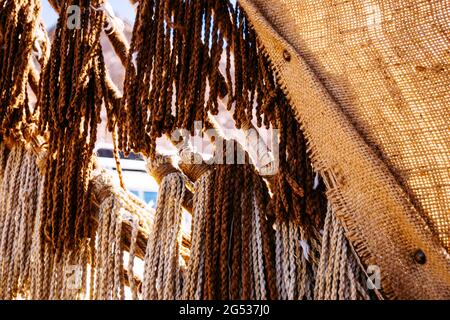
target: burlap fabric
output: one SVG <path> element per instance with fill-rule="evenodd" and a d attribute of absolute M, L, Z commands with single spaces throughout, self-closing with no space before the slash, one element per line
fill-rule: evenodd
<path fill-rule="evenodd" d="M 365 266 L 375 265 L 380 266 L 382 291 L 390 298 L 417 299 L 450 298 L 450 258 L 448 251 L 450 244 L 450 93 L 450 29 L 450 1 L 348 0 L 344 1 L 240 0 L 242 5 L 254 27 L 264 48 L 277 72 L 280 83 L 289 97 L 309 142 L 314 165 L 324 176 L 329 188 L 329 197 L 345 226 L 349 238 Z M 427 261 L 415 258 L 422 250 Z"/>

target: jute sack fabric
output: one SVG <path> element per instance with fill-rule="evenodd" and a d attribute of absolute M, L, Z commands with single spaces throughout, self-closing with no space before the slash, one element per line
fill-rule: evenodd
<path fill-rule="evenodd" d="M 382 292 L 389 298 L 424 299 L 450 298 L 450 258 L 448 251 L 450 244 L 450 131 L 448 127 L 450 116 L 449 30 L 450 14 L 450 3 L 446 1 L 399 1 L 395 0 L 371 1 L 347 1 L 241 0 L 240 2 L 257 33 L 258 37 L 277 73 L 279 82 L 288 96 L 308 140 L 314 166 L 325 178 L 330 199 L 347 232 L 348 237 L 365 266 L 374 265 L 380 267 Z"/>

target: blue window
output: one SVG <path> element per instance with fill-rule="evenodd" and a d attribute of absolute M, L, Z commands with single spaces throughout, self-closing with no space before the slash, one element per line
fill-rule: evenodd
<path fill-rule="evenodd" d="M 156 206 L 157 198 L 157 192 L 144 192 L 144 200 L 147 204 L 148 203 L 152 201 Z"/>
<path fill-rule="evenodd" d="M 130 192 L 138 197 L 140 197 L 140 195 L 139 191 L 131 190 L 130 191 Z"/>

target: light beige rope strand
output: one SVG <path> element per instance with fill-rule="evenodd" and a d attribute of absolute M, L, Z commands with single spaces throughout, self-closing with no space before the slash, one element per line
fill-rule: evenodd
<path fill-rule="evenodd" d="M 15 229 L 16 221 L 15 216 L 18 209 L 18 201 L 20 185 L 20 177 L 22 166 L 22 159 L 25 151 L 20 147 L 16 147 L 11 152 L 8 162 L 12 161 L 8 172 L 10 175 L 4 177 L 4 181 L 11 178 L 11 181 L 7 183 L 6 196 L 4 208 L 1 218 L 4 221 L 2 225 L 0 247 L 0 257 L 1 261 L 0 266 L 0 298 L 7 299 L 11 295 L 11 291 L 8 285 L 8 278 L 13 257 L 12 258 L 13 241 L 15 233 Z"/>
<path fill-rule="evenodd" d="M 10 260 L 9 269 L 7 275 L 7 280 L 8 294 L 4 299 L 12 299 L 17 295 L 19 288 L 19 276 L 20 266 L 24 263 L 23 260 L 25 253 L 28 247 L 25 243 L 25 236 L 27 207 L 31 205 L 30 200 L 27 194 L 28 193 L 31 165 L 30 153 L 26 153 L 22 159 L 20 171 L 20 177 L 18 182 L 21 187 L 19 192 L 18 203 L 16 203 L 16 208 L 17 210 L 14 217 L 14 222 L 15 226 L 14 231 L 10 230 L 11 241 L 10 245 L 12 249 L 12 256 Z"/>
<path fill-rule="evenodd" d="M 28 202 L 26 217 L 24 224 L 25 239 L 24 239 L 23 243 L 27 248 L 18 249 L 24 252 L 24 261 L 21 265 L 18 271 L 22 278 L 22 283 L 21 294 L 25 294 L 25 292 L 29 287 L 31 280 L 29 279 L 31 272 L 31 267 L 32 259 L 31 261 L 33 238 L 33 230 L 35 226 L 35 219 L 38 209 L 38 203 L 41 181 L 42 179 L 36 164 L 36 159 L 33 155 L 30 165 L 30 176 L 27 197 L 27 204 Z"/>
<path fill-rule="evenodd" d="M 283 252 L 283 248 L 281 232 L 281 227 L 278 223 L 275 227 L 275 247 L 276 247 L 275 251 L 276 267 L 277 287 L 279 292 L 279 296 L 281 300 L 286 300 L 287 298 L 286 290 L 284 286 L 283 272 L 282 268 Z"/>
<path fill-rule="evenodd" d="M 330 296 L 329 297 L 330 300 L 338 300 L 338 285 L 340 285 L 339 278 L 339 270 L 341 262 L 342 248 L 343 245 L 344 231 L 339 222 L 335 217 L 333 223 L 332 249 L 330 259 L 332 262 L 332 272 L 330 275 L 332 276 L 331 289 L 329 292 Z"/>
<path fill-rule="evenodd" d="M 184 299 L 193 299 L 196 297 L 197 293 L 202 286 L 201 276 L 203 271 L 200 267 L 204 245 L 204 238 L 201 232 L 203 230 L 205 222 L 204 212 L 205 198 L 207 190 L 206 189 L 207 185 L 206 181 L 209 177 L 208 173 L 201 176 L 194 184 L 193 211 L 192 223 L 191 246 L 190 256 L 187 270 L 186 283 L 184 290 Z"/>
<path fill-rule="evenodd" d="M 254 209 L 255 219 L 255 227 L 256 225 L 255 233 L 256 243 L 258 268 L 256 273 L 260 282 L 259 286 L 260 290 L 260 294 L 261 300 L 267 299 L 266 278 L 265 280 L 264 270 L 263 251 L 262 242 L 261 221 L 259 207 L 255 205 Z M 254 203 L 256 204 L 256 201 L 254 198 Z"/>
<path fill-rule="evenodd" d="M 122 280 L 123 276 L 123 252 L 121 244 L 122 218 L 120 210 L 115 210 L 115 226 L 114 249 L 114 283 L 113 294 L 112 296 L 113 300 L 123 299 L 125 298 L 121 295 L 123 282 Z"/>
<path fill-rule="evenodd" d="M 41 214 L 43 209 L 42 204 L 43 197 L 42 190 L 43 190 L 44 178 L 40 177 L 39 180 L 39 190 L 37 198 L 38 199 L 37 210 L 35 218 L 33 222 L 34 226 L 36 226 L 32 230 L 31 240 L 30 267 L 30 297 L 33 299 L 39 299 L 41 290 L 39 275 L 41 259 L 41 244 L 39 230 L 40 230 Z"/>
<path fill-rule="evenodd" d="M 112 205 L 112 209 L 109 213 L 111 214 L 111 222 L 109 226 L 107 248 L 105 253 L 106 257 L 106 268 L 105 287 L 107 288 L 105 294 L 106 299 L 110 300 L 115 298 L 114 297 L 115 281 L 114 277 L 115 265 L 115 258 L 116 260 L 115 250 L 116 226 L 115 215 L 117 208 L 115 207 L 116 201 L 114 198 Z"/>
<path fill-rule="evenodd" d="M 102 300 L 107 299 L 108 283 L 108 255 L 109 233 L 111 222 L 111 218 L 110 214 L 113 209 L 113 197 L 111 196 L 103 202 L 100 212 L 102 216 L 102 222 L 99 240 L 99 246 L 97 247 L 98 257 L 98 267 L 96 271 L 98 275 L 97 280 L 96 292 L 97 294 L 96 298 Z"/>
<path fill-rule="evenodd" d="M 148 241 L 145 259 L 145 269 L 143 283 L 143 299 L 176 299 L 177 295 L 181 295 L 181 282 L 180 261 L 181 233 L 182 203 L 184 196 L 185 187 L 183 179 L 178 173 L 171 173 L 164 178 L 161 184 L 155 216 L 155 221 Z"/>
<path fill-rule="evenodd" d="M 19 293 L 24 293 L 26 289 L 25 286 L 27 281 L 30 265 L 31 235 L 37 203 L 37 197 L 39 185 L 39 173 L 36 166 L 35 157 L 29 152 L 27 152 L 28 161 L 27 162 L 27 168 L 25 176 L 25 182 L 23 185 L 20 193 L 21 197 L 20 201 L 23 205 L 21 211 L 19 235 L 15 240 L 17 240 L 14 250 L 14 262 L 13 279 L 10 285 L 11 286 L 15 287 L 15 294 Z"/>
<path fill-rule="evenodd" d="M 138 297 L 138 292 L 134 276 L 134 267 L 135 253 L 136 241 L 137 239 L 139 222 L 137 217 L 133 217 L 132 224 L 132 231 L 129 251 L 128 256 L 128 276 L 131 294 L 132 294 L 132 299 L 137 301 Z"/>
<path fill-rule="evenodd" d="M 156 299 L 155 295 L 156 289 L 156 282 L 155 278 L 158 271 L 156 266 L 159 262 L 160 250 L 156 250 L 159 243 L 158 241 L 158 237 L 162 228 L 163 220 L 163 210 L 165 198 L 166 190 L 169 184 L 165 183 L 160 186 L 158 195 L 157 204 L 154 221 L 147 244 L 146 253 L 144 260 L 143 290 L 142 295 L 144 300 L 149 299 Z"/>
<path fill-rule="evenodd" d="M 332 217 L 331 216 L 331 205 L 328 203 L 328 207 L 323 230 L 320 259 L 316 276 L 316 281 L 314 291 L 314 300 L 320 300 L 324 299 L 325 295 L 325 278 L 327 270 L 327 265 L 329 245 L 329 230 L 330 232 L 332 222 L 331 221 Z"/>
<path fill-rule="evenodd" d="M 180 269 L 180 249 L 182 241 L 181 227 L 182 217 L 182 200 L 184 197 L 185 186 L 181 176 L 177 175 L 177 180 L 172 180 L 172 188 L 174 191 L 174 196 L 173 200 L 174 206 L 173 210 L 174 214 L 170 220 L 170 225 L 168 225 L 170 232 L 166 234 L 168 235 L 168 245 L 167 257 L 166 268 L 167 272 L 164 277 L 171 280 L 165 282 L 165 292 L 164 299 L 174 299 L 178 298 L 181 279 Z M 175 291 L 175 296 L 173 295 Z"/>
<path fill-rule="evenodd" d="M 322 248 L 314 292 L 314 298 L 319 300 L 326 299 L 352 299 L 352 300 L 369 298 L 362 285 L 363 279 L 360 267 L 356 262 L 356 258 L 353 255 L 353 251 L 350 250 L 348 242 L 345 236 L 345 231 L 329 205 L 324 227 L 322 241 Z"/>
<path fill-rule="evenodd" d="M 296 279 L 297 281 L 296 273 L 298 272 L 295 260 L 296 260 L 295 243 L 300 240 L 295 237 L 295 231 L 298 227 L 290 220 L 288 225 L 289 239 L 288 243 L 289 247 L 289 289 L 290 295 L 289 299 L 292 300 L 296 299 Z"/>

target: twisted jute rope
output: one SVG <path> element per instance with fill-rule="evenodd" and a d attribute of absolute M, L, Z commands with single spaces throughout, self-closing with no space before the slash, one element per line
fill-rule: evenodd
<path fill-rule="evenodd" d="M 1 180 L 0 185 L 0 285 L 0 299 L 30 298 L 35 299 L 81 299 L 88 298 L 115 299 L 124 298 L 124 264 L 122 256 L 124 250 L 123 231 L 127 225 L 133 224 L 131 238 L 126 243 L 133 248 L 131 256 L 142 251 L 142 246 L 138 244 L 138 234 L 148 234 L 151 212 L 145 210 L 142 204 L 124 191 L 113 190 L 112 183 L 105 173 L 99 170 L 94 175 L 93 183 L 96 198 L 99 202 L 98 220 L 86 221 L 86 225 L 90 225 L 88 240 L 80 244 L 78 251 L 71 250 L 55 251 L 50 242 L 41 239 L 40 228 L 42 224 L 42 201 L 46 195 L 43 188 L 44 179 L 41 175 L 37 164 L 38 158 L 31 147 L 27 149 L 20 144 L 15 144 L 10 150 L 0 141 Z M 139 281 L 134 273 L 130 274 L 131 267 L 127 269 L 128 278 Z M 136 289 L 133 298 L 138 298 Z M 130 220 L 128 224 L 123 217 Z"/>
<path fill-rule="evenodd" d="M 123 269 L 127 268 L 128 283 L 136 281 L 133 268 L 134 255 L 139 228 L 145 215 L 135 199 L 125 196 L 124 191 L 114 193 L 108 181 L 94 180 L 104 188 L 96 187 L 97 197 L 101 200 L 96 242 L 92 249 L 87 242 L 79 252 L 69 251 L 58 254 L 53 253 L 49 242 L 41 241 L 38 230 L 41 222 L 42 180 L 33 153 L 19 146 L 14 147 L 6 155 L 5 146 L 1 143 L 2 159 L 4 164 L 1 194 L 9 196 L 0 198 L 0 232 L 2 298 L 11 299 L 19 295 L 42 299 L 84 298 L 88 291 L 91 298 L 104 299 L 124 299 L 125 273 Z M 205 259 L 206 238 L 202 230 L 206 228 L 206 210 L 213 201 L 211 196 L 214 184 L 213 171 L 205 171 L 195 183 L 194 204 L 194 220 L 192 234 L 192 250 L 188 264 L 185 281 L 183 277 L 183 261 L 180 257 L 181 205 L 184 198 L 184 180 L 179 172 L 171 172 L 163 178 L 158 205 L 159 211 L 153 223 L 153 232 L 147 247 L 146 270 L 144 277 L 143 297 L 204 299 Z M 282 224 L 275 226 L 275 256 L 277 275 L 277 287 L 281 298 L 288 299 L 314 298 L 319 299 L 355 299 L 368 298 L 364 285 L 362 274 L 349 247 L 342 227 L 334 216 L 330 207 L 325 221 L 320 258 L 317 273 L 307 262 L 312 259 L 310 252 L 318 244 L 302 245 L 304 237 L 303 231 L 294 225 Z M 249 298 L 260 299 L 267 298 L 267 276 L 261 230 L 261 213 L 257 198 L 254 194 L 251 215 L 251 234 L 248 242 L 250 282 L 252 288 L 249 293 Z M 131 228 L 130 253 L 131 259 L 126 268 L 123 260 L 122 223 L 127 211 L 136 212 L 130 220 Z M 81 286 L 74 289 L 66 270 L 75 265 L 81 265 Z M 86 285 L 88 263 L 91 269 L 91 288 Z M 316 273 L 316 282 L 313 295 L 311 291 L 312 279 Z M 140 293 L 134 284 L 133 298 L 139 298 Z"/>
<path fill-rule="evenodd" d="M 185 190 L 184 181 L 180 174 L 175 172 L 167 174 L 163 179 L 159 191 L 155 219 L 147 245 L 147 249 L 144 262 L 145 262 L 142 292 L 143 299 L 177 299 L 181 298 L 182 275 L 183 261 L 180 255 L 180 250 L 182 245 L 181 226 L 183 212 L 182 205 Z"/>
<path fill-rule="evenodd" d="M 346 238 L 344 229 L 335 215 L 331 206 L 329 205 L 324 227 L 322 241 L 322 249 L 316 277 L 316 281 L 314 289 L 314 299 L 319 300 L 350 300 L 369 299 L 367 284 L 365 283 L 363 273 L 360 266 L 357 262 Z"/>
<path fill-rule="evenodd" d="M 230 298 L 245 299 L 266 299 L 277 296 L 273 274 L 275 270 L 273 266 L 274 252 L 274 247 L 270 245 L 272 241 L 267 223 L 266 208 L 262 199 L 260 179 L 256 179 L 256 174 L 245 165 L 223 165 L 209 166 L 204 163 L 199 155 L 186 149 L 180 152 L 181 160 L 178 165 L 188 177 L 194 181 L 193 216 L 191 239 L 192 243 L 183 295 L 184 299 L 226 299 Z M 233 181 L 233 189 L 229 190 L 229 181 Z"/>

